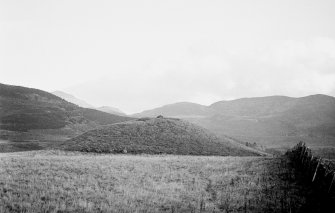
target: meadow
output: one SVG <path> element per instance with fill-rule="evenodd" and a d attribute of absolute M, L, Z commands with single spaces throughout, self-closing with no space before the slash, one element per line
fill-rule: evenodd
<path fill-rule="evenodd" d="M 235 157 L 201 156 L 149 155 L 128 155 L 94 154 L 48 150 L 10 153 L 0 153 L 0 212 L 144 212 L 296 212 L 300 211 L 305 201 L 301 195 L 301 186 L 296 183 L 294 173 L 285 157 L 272 158 L 268 157 Z"/>

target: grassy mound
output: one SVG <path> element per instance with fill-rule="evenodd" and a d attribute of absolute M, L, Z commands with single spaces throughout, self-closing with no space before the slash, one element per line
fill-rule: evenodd
<path fill-rule="evenodd" d="M 230 141 L 226 141 L 217 137 L 208 131 L 202 128 L 185 121 L 179 119 L 165 118 L 156 118 L 152 119 L 137 119 L 139 120 L 115 124 L 92 130 L 65 142 L 59 147 L 62 149 L 72 151 L 114 153 L 136 153 L 159 154 L 164 153 L 168 154 L 187 155 L 220 155 L 224 156 L 228 155 L 235 156 L 260 155 L 256 151 L 235 144 Z"/>

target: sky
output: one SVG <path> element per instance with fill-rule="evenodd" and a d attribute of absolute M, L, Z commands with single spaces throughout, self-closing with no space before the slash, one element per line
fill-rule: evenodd
<path fill-rule="evenodd" d="M 335 1 L 331 0 L 206 0 L 125 0 L 121 1 L 83 0 L 0 0 L 0 83 L 25 86 L 49 91 L 60 90 L 71 94 L 96 106 L 114 106 L 130 114 L 176 102 L 187 101 L 208 105 L 217 101 L 248 97 L 279 95 L 298 97 L 314 94 L 324 94 L 335 96 Z"/>

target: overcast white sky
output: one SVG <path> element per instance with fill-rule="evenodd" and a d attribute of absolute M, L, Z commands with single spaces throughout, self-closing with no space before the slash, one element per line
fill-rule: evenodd
<path fill-rule="evenodd" d="M 245 97 L 274 95 L 301 96 L 319 93 L 335 96 L 335 0 L 282 0 L 278 1 L 262 0 L 216 0 L 171 0 L 167 1 L 153 0 L 148 1 L 132 0 L 112 1 L 88 0 L 0 0 L 0 83 L 28 86 L 48 91 L 61 90 L 70 93 L 96 106 L 106 105 L 115 106 L 128 113 L 132 113 L 170 103 L 181 101 L 189 101 L 206 104 L 221 100 Z"/>

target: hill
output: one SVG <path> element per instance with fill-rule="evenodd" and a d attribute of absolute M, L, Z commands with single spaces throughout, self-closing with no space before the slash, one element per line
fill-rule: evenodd
<path fill-rule="evenodd" d="M 64 92 L 62 91 L 55 91 L 51 93 L 69 102 L 77 105 L 84 108 L 93 108 L 95 107 L 91 105 L 86 102 L 86 101 L 79 99 L 72 95 Z"/>
<path fill-rule="evenodd" d="M 203 105 L 198 104 L 189 102 L 178 102 L 180 103 L 176 103 L 167 105 L 157 108 L 151 110 L 147 110 L 137 114 L 132 115 L 135 117 L 155 117 L 161 115 L 169 117 L 177 117 L 181 118 L 186 117 L 203 117 L 211 114 L 211 109 Z"/>
<path fill-rule="evenodd" d="M 262 153 L 257 151 L 233 142 L 219 138 L 207 130 L 185 121 L 178 119 L 158 117 L 159 118 L 148 119 L 142 118 L 137 120 L 105 126 L 94 130 L 89 131 L 81 135 L 64 142 L 60 147 L 61 149 L 73 151 L 93 152 L 120 153 L 124 152 L 133 153 L 162 154 L 160 153 L 183 155 L 225 155 L 242 156 L 259 155 Z"/>
<path fill-rule="evenodd" d="M 126 114 L 120 110 L 114 107 L 107 106 L 97 107 L 97 108 L 83 100 L 79 99 L 72 95 L 61 91 L 55 91 L 51 93 L 69 102 L 77 105 L 84 108 L 96 109 L 97 110 L 111 114 L 122 116 L 126 116 Z"/>
<path fill-rule="evenodd" d="M 208 107 L 216 112 L 216 113 L 225 115 L 236 116 L 264 116 L 269 115 L 280 112 L 284 112 L 292 106 L 292 104 L 290 104 L 294 98 L 287 97 L 283 96 L 270 96 L 266 97 L 245 98 L 229 101 L 220 101 L 212 104 Z"/>
<path fill-rule="evenodd" d="M 0 84 L 0 138 L 15 141 L 27 141 L 64 140 L 82 133 L 88 130 L 93 129 L 99 126 L 109 124 L 131 120 L 129 117 L 118 116 L 92 109 L 84 108 L 80 107 L 52 94 L 41 90 L 30 88 Z"/>
<path fill-rule="evenodd" d="M 97 110 L 108 113 L 122 116 L 126 116 L 126 114 L 119 109 L 114 107 L 106 106 L 101 106 L 103 107 L 99 107 L 95 109 Z"/>
<path fill-rule="evenodd" d="M 302 140 L 306 141 L 308 145 L 314 146 L 325 145 L 334 145 L 335 133 L 335 98 L 330 96 L 322 95 L 313 95 L 299 98 L 294 98 L 282 96 L 275 96 L 251 98 L 245 98 L 229 101 L 220 101 L 202 109 L 207 113 L 191 113 L 195 115 L 190 117 L 188 112 L 184 114 L 180 113 L 179 116 L 184 118 L 191 122 L 206 128 L 221 136 L 228 135 L 246 142 L 253 142 L 270 147 L 277 147 L 294 145 L 297 141 Z M 138 114 L 137 116 L 149 115 L 153 113 L 165 116 L 173 114 L 177 109 L 169 111 L 169 104 L 167 106 L 155 109 Z M 178 112 L 188 111 L 184 108 Z"/>
<path fill-rule="evenodd" d="M 276 147 L 293 145 L 296 141 L 303 140 L 307 142 L 310 146 L 334 145 L 335 131 L 335 98 L 330 96 L 322 95 L 314 95 L 298 98 L 292 98 L 276 96 L 270 97 L 241 99 L 229 102 L 218 102 L 209 107 L 218 113 L 204 119 L 195 121 L 195 123 L 201 123 L 203 126 L 213 130 L 217 133 L 224 132 L 224 133 L 242 140 L 256 142 L 264 145 Z"/>

